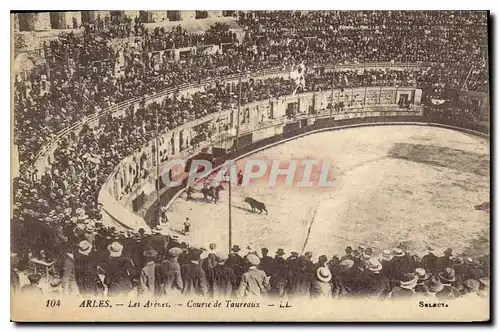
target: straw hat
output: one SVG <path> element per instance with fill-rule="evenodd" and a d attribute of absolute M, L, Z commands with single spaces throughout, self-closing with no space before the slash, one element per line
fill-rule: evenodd
<path fill-rule="evenodd" d="M 258 256 L 254 254 L 248 254 L 246 258 L 250 265 L 254 266 L 258 266 L 260 264 L 260 260 Z"/>
<path fill-rule="evenodd" d="M 120 243 L 116 242 L 111 243 L 113 244 L 108 245 L 108 250 L 110 253 L 110 257 L 120 257 L 122 253 L 123 249 L 123 247 Z"/>
<path fill-rule="evenodd" d="M 425 281 L 429 279 L 430 275 L 430 273 L 427 273 L 425 269 L 421 268 L 416 268 L 415 271 L 416 276 L 417 274 L 418 280 L 419 281 Z"/>
<path fill-rule="evenodd" d="M 171 257 L 178 257 L 183 251 L 182 249 L 177 247 L 173 247 L 168 250 L 167 255 Z"/>
<path fill-rule="evenodd" d="M 455 281 L 456 280 L 455 271 L 452 267 L 446 267 L 444 271 L 439 273 L 438 274 L 441 280 L 446 283 L 450 283 Z"/>
<path fill-rule="evenodd" d="M 405 255 L 404 251 L 400 248 L 394 248 L 392 251 L 393 256 L 396 257 L 401 257 L 405 256 Z"/>
<path fill-rule="evenodd" d="M 382 252 L 381 259 L 385 261 L 390 261 L 392 258 L 391 251 L 388 249 L 384 249 Z"/>
<path fill-rule="evenodd" d="M 416 285 L 419 277 L 412 273 L 405 273 L 400 279 L 400 287 L 408 289 L 413 289 Z"/>
<path fill-rule="evenodd" d="M 92 249 L 92 247 L 91 243 L 85 240 L 84 240 L 80 242 L 79 241 L 78 248 L 79 246 L 78 252 L 83 255 L 88 255 Z"/>
<path fill-rule="evenodd" d="M 382 270 L 382 265 L 378 259 L 374 257 L 373 257 L 368 260 L 368 264 L 367 269 L 373 272 L 378 272 Z"/>

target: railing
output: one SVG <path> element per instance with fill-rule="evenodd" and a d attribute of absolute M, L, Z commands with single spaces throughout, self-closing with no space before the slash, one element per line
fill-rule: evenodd
<path fill-rule="evenodd" d="M 413 125 L 439 127 L 463 132 L 484 138 L 489 140 L 489 135 L 482 130 L 475 128 L 476 130 L 463 127 L 459 124 L 451 123 L 451 125 L 442 123 L 442 121 L 431 116 L 417 115 L 415 111 L 397 112 L 399 114 L 387 116 L 384 111 L 379 115 L 369 116 L 365 118 L 358 117 L 345 119 L 341 120 L 325 121 L 291 133 L 288 136 L 280 135 L 259 141 L 251 144 L 237 155 L 233 154 L 227 155 L 225 159 L 230 159 L 237 160 L 258 152 L 300 137 L 326 131 L 369 126 L 392 125 Z M 160 195 L 160 200 L 166 203 L 166 209 L 187 189 L 184 183 L 182 186 L 170 188 L 164 188 Z M 152 205 L 148 206 L 144 209 L 144 218 L 148 224 L 157 216 L 157 211 L 159 202 L 155 201 Z M 214 167 L 213 171 L 216 172 L 222 165 Z"/>
<path fill-rule="evenodd" d="M 197 151 L 219 143 L 230 138 L 227 133 L 220 133 L 213 136 L 208 141 L 202 142 L 198 146 L 185 149 L 176 154 L 176 157 L 184 158 Z M 200 124 L 214 119 L 224 112 L 229 110 L 223 110 L 188 122 L 159 135 L 163 136 L 173 131 L 177 131 L 188 128 L 192 128 Z M 256 130 L 281 124 L 287 119 L 279 118 L 263 123 L 242 126 L 239 136 L 252 132 Z M 371 104 L 367 105 L 358 105 L 346 108 L 345 112 L 341 113 L 334 112 L 332 115 L 337 116 L 344 114 L 350 114 L 364 108 L 372 109 L 375 108 L 386 108 L 396 106 L 393 104 Z M 298 116 L 290 120 L 291 122 L 298 121 L 309 118 L 318 118 L 330 116 L 330 109 L 317 110 L 318 113 L 314 115 L 309 114 Z M 129 160 L 138 154 L 134 154 L 126 157 L 119 162 L 114 168 L 112 172 L 106 179 L 105 184 L 109 182 Z M 146 147 L 150 146 L 155 139 L 152 139 L 137 149 L 141 154 Z M 313 95 L 319 92 L 306 92 L 295 95 L 298 98 L 309 95 Z M 368 87 L 374 89 L 378 92 L 380 88 L 380 92 L 384 88 L 394 89 L 394 91 L 398 91 L 397 87 Z M 154 175 L 149 174 L 148 178 L 140 182 L 143 183 Z M 355 88 L 362 90 L 366 92 L 367 87 Z M 400 87 L 400 89 L 414 89 L 410 87 Z M 246 105 L 242 105 L 243 109 L 252 103 Z M 323 92 L 329 96 L 331 92 Z M 338 92 L 338 88 L 333 90 Z M 260 103 L 264 101 L 259 101 L 255 103 Z M 284 96 L 280 98 L 285 98 L 288 96 Z M 103 188 L 107 185 L 103 185 Z"/>
<path fill-rule="evenodd" d="M 189 83 L 181 85 L 177 87 L 167 88 L 153 95 L 147 96 L 136 97 L 105 109 L 96 114 L 91 115 L 83 119 L 64 129 L 55 136 L 50 142 L 43 146 L 37 154 L 34 161 L 34 165 L 37 165 L 39 160 L 49 151 L 56 146 L 64 138 L 68 136 L 72 132 L 80 128 L 86 123 L 90 123 L 96 121 L 109 114 L 121 111 L 138 102 L 152 100 L 170 94 L 174 92 L 203 86 L 208 83 L 218 80 L 235 80 L 239 78 L 239 74 L 234 74 L 201 81 L 200 83 Z M 355 63 L 351 64 L 328 64 L 316 66 L 334 70 L 350 69 L 393 68 L 403 68 L 415 70 L 422 68 L 424 64 L 420 62 L 418 63 L 371 62 L 360 64 Z M 265 70 L 250 73 L 249 76 L 255 78 L 261 76 L 277 74 L 286 75 L 289 71 L 282 68 L 273 68 Z"/>
<path fill-rule="evenodd" d="M 240 133 L 240 137 L 256 131 L 280 125 L 284 125 L 307 119 L 322 119 L 331 117 L 328 109 L 326 109 L 313 115 L 311 114 L 306 114 L 289 119 L 285 118 L 274 119 L 271 121 L 256 124 L 245 127 Z M 234 138 L 227 133 L 224 132 L 205 141 L 198 146 L 190 148 L 181 152 L 178 157 L 182 159 L 187 159 L 202 150 Z M 397 112 L 403 115 L 403 111 L 397 111 L 398 107 L 392 104 L 378 104 L 367 106 L 369 107 L 358 106 L 350 108 L 342 113 L 333 113 L 332 116 L 334 117 L 350 115 L 356 115 L 363 112 L 368 112 L 366 108 L 385 108 L 377 112 L 384 114 L 385 113 Z M 157 174 L 152 172 L 133 188 L 130 190 L 132 191 L 120 200 L 127 203 L 136 196 L 141 190 L 144 184 L 155 180 Z M 106 183 L 112 179 L 117 174 L 121 167 L 129 160 L 128 156 L 117 165 L 106 181 Z M 413 114 L 419 110 L 415 108 L 407 112 Z"/>

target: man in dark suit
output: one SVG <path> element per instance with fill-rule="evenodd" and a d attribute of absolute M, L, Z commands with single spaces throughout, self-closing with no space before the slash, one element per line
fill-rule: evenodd
<path fill-rule="evenodd" d="M 132 289 L 132 282 L 136 277 L 136 271 L 130 259 L 128 258 L 122 257 L 123 246 L 118 242 L 114 242 L 108 246 L 109 256 L 110 254 L 109 260 L 105 267 L 105 277 L 104 282 L 108 288 L 108 296 L 125 295 Z"/>
<path fill-rule="evenodd" d="M 458 289 L 453 285 L 456 280 L 455 271 L 452 267 L 446 267 L 443 272 L 439 273 L 438 275 L 444 287 L 441 291 L 436 293 L 436 297 L 441 300 L 451 300 L 460 297 L 460 293 Z"/>
<path fill-rule="evenodd" d="M 228 255 L 223 253 L 219 253 L 217 257 L 217 265 L 213 270 L 213 283 L 212 287 L 213 291 L 213 297 L 219 297 L 226 298 L 232 296 L 233 290 L 233 286 L 236 276 L 233 270 L 225 265 L 226 260 L 227 262 Z"/>
<path fill-rule="evenodd" d="M 78 250 L 75 256 L 75 271 L 76 281 L 80 295 L 96 295 L 104 290 L 97 272 L 97 265 L 98 265 L 96 256 L 92 246 L 88 241 L 84 240 L 78 244 Z"/>
<path fill-rule="evenodd" d="M 161 229 L 160 227 L 156 227 L 152 229 L 152 235 L 150 238 L 149 242 L 150 248 L 145 248 L 148 249 L 152 249 L 157 251 L 158 253 L 158 259 L 162 261 L 165 257 L 167 250 L 169 240 L 168 236 L 161 234 Z"/>
<path fill-rule="evenodd" d="M 235 289 L 240 286 L 239 285 L 242 276 L 245 271 L 244 270 L 244 263 L 243 258 L 237 253 L 242 249 L 237 245 L 233 245 L 231 249 L 231 253 L 228 258 L 225 264 L 225 265 L 233 270 L 236 276 L 236 280 L 234 282 L 233 286 Z"/>
<path fill-rule="evenodd" d="M 287 267 L 286 260 L 282 257 L 286 254 L 282 248 L 279 248 L 275 254 L 274 263 L 272 274 L 270 280 L 271 289 L 269 294 L 276 297 L 281 298 L 286 294 L 286 288 L 288 281 Z"/>
<path fill-rule="evenodd" d="M 308 266 L 306 258 L 301 257 L 291 261 L 295 263 L 292 265 L 288 264 L 288 277 L 287 292 L 289 297 L 309 297 L 314 275 L 308 270 Z"/>
<path fill-rule="evenodd" d="M 181 273 L 183 280 L 184 287 L 183 289 L 183 293 L 188 296 L 193 295 L 197 295 L 203 297 L 208 295 L 208 287 L 206 278 L 205 273 L 199 264 L 200 258 L 202 251 L 199 249 L 195 248 L 190 250 L 189 257 L 189 262 L 181 267 Z"/>
<path fill-rule="evenodd" d="M 274 259 L 268 255 L 269 250 L 267 248 L 263 248 L 261 249 L 262 257 L 260 261 L 260 266 L 259 268 L 265 272 L 267 276 L 272 276 L 273 274 L 274 263 Z"/>
<path fill-rule="evenodd" d="M 427 247 L 428 254 L 424 255 L 420 263 L 419 266 L 432 274 L 437 274 L 439 271 L 439 259 L 434 253 L 434 249 L 430 247 Z"/>
<path fill-rule="evenodd" d="M 401 280 L 401 277 L 406 273 L 411 273 L 414 271 L 414 267 L 410 258 L 401 248 L 394 248 L 392 252 L 393 256 L 391 263 L 391 272 L 388 278 L 392 280 Z"/>
<path fill-rule="evenodd" d="M 274 261 L 275 267 L 282 266 L 286 266 L 286 260 L 282 257 L 286 254 L 285 253 L 283 249 L 279 248 L 276 253 L 275 256 Z"/>
<path fill-rule="evenodd" d="M 367 268 L 365 271 L 366 280 L 365 287 L 364 291 L 361 293 L 368 298 L 375 299 L 382 299 L 382 300 L 387 298 L 391 290 L 389 282 L 389 279 L 380 273 L 382 269 L 382 265 L 378 259 L 373 257 L 368 260 L 367 264 Z"/>

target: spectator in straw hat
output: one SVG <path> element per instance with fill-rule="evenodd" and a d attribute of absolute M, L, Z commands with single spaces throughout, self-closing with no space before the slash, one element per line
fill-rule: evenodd
<path fill-rule="evenodd" d="M 145 250 L 143 254 L 146 264 L 142 269 L 140 274 L 138 288 L 139 294 L 142 294 L 146 296 L 156 296 L 161 294 L 161 283 L 162 279 L 161 275 L 160 266 L 154 262 L 158 254 L 158 252 L 153 249 Z"/>
<path fill-rule="evenodd" d="M 420 293 L 425 293 L 427 292 L 427 288 L 426 284 L 430 277 L 430 273 L 427 273 L 425 269 L 421 268 L 415 268 L 415 273 L 418 278 L 417 284 L 415 287 L 415 292 Z"/>
<path fill-rule="evenodd" d="M 382 265 L 382 269 L 381 273 L 387 276 L 391 273 L 392 265 L 392 261 L 391 263 L 393 256 L 392 258 L 391 250 L 387 249 L 384 249 L 381 254 L 380 259 Z"/>
<path fill-rule="evenodd" d="M 96 295 L 103 289 L 97 272 L 97 258 L 94 252 L 92 251 L 93 247 L 88 241 L 84 240 L 78 244 L 78 249 L 75 255 L 75 273 L 77 286 L 81 295 Z"/>
<path fill-rule="evenodd" d="M 166 257 L 166 259 L 162 261 L 161 268 L 163 283 L 163 291 L 167 296 L 172 295 L 179 295 L 183 289 L 183 282 L 181 274 L 181 268 L 178 259 L 179 255 L 183 252 L 182 248 L 174 247 L 168 250 Z"/>
<path fill-rule="evenodd" d="M 456 280 L 455 271 L 452 267 L 447 267 L 442 271 L 438 275 L 444 287 L 442 291 L 436 293 L 436 298 L 443 300 L 449 300 L 454 299 L 460 297 L 460 293 L 457 288 L 453 285 Z"/>
<path fill-rule="evenodd" d="M 388 277 L 390 279 L 396 280 L 400 280 L 403 274 L 413 272 L 414 268 L 410 256 L 405 253 L 403 249 L 399 248 L 393 248 L 392 253 L 393 257 L 391 261 L 391 271 Z"/>
<path fill-rule="evenodd" d="M 260 260 L 258 256 L 254 254 L 249 254 L 246 258 L 250 266 L 248 271 L 242 275 L 239 287 L 236 289 L 235 294 L 238 298 L 249 297 L 254 297 L 259 298 L 266 294 L 270 291 L 270 286 L 268 278 L 264 271 L 258 269 L 258 265 L 260 264 Z"/>
<path fill-rule="evenodd" d="M 286 265 L 286 263 L 280 263 L 274 265 L 273 273 L 269 281 L 271 286 L 270 295 L 279 298 L 283 298 L 286 294 L 286 288 L 288 281 L 288 275 Z M 282 257 L 277 257 L 280 258 Z"/>
<path fill-rule="evenodd" d="M 333 288 L 332 281 L 332 275 L 330 270 L 326 267 L 319 267 L 316 271 L 315 277 L 311 283 L 311 287 L 310 294 L 312 298 L 333 298 L 332 292 Z"/>
<path fill-rule="evenodd" d="M 395 286 L 391 291 L 389 295 L 391 299 L 408 299 L 414 297 L 415 293 L 414 289 L 418 281 L 418 277 L 413 273 L 404 273 L 401 277 L 399 281 L 399 286 Z"/>
<path fill-rule="evenodd" d="M 132 288 L 132 282 L 136 276 L 135 270 L 130 260 L 126 258 L 122 257 L 123 246 L 117 242 L 113 242 L 108 246 L 109 256 L 109 260 L 104 268 L 105 272 L 104 284 L 108 287 L 108 296 L 113 296 L 130 292 Z"/>
<path fill-rule="evenodd" d="M 366 282 L 365 285 L 365 293 L 368 298 L 379 299 L 386 299 L 391 291 L 389 280 L 388 278 L 384 276 L 381 272 L 383 268 L 381 263 L 376 257 L 372 257 L 367 261 L 367 265 L 365 273 Z"/>
<path fill-rule="evenodd" d="M 204 297 L 208 295 L 208 287 L 205 273 L 199 264 L 201 253 L 201 249 L 193 248 L 189 253 L 189 262 L 181 267 L 181 273 L 183 280 L 184 287 L 183 289 L 183 293 L 189 296 L 195 295 Z"/>
<path fill-rule="evenodd" d="M 212 293 L 214 297 L 221 297 L 226 298 L 232 295 L 233 286 L 236 276 L 233 270 L 225 265 L 228 258 L 228 255 L 222 252 L 217 253 L 217 264 L 214 268 L 213 273 L 213 289 Z"/>
<path fill-rule="evenodd" d="M 429 279 L 425 284 L 426 293 L 419 293 L 417 294 L 422 295 L 425 297 L 429 297 L 435 299 L 436 299 L 436 293 L 442 291 L 444 287 L 440 280 L 440 278 L 436 276 L 433 276 L 429 278 Z"/>

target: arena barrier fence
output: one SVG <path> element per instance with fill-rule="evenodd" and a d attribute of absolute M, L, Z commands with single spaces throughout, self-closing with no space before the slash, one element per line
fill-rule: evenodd
<path fill-rule="evenodd" d="M 389 125 L 408 125 L 431 126 L 461 131 L 470 134 L 476 135 L 485 138 L 489 138 L 489 128 L 476 124 L 456 120 L 452 121 L 448 120 L 445 122 L 442 118 L 430 115 L 431 116 L 387 116 L 364 118 L 357 118 L 338 120 L 327 118 L 319 119 L 312 125 L 278 135 L 249 144 L 240 148 L 237 156 L 235 152 L 229 153 L 222 157 L 224 161 L 231 160 L 237 160 L 297 138 L 326 131 L 346 129 L 359 127 Z M 185 180 L 181 186 L 175 187 L 167 189 L 153 205 L 148 208 L 144 218 L 149 226 L 155 223 L 154 219 L 157 218 L 160 205 L 166 203 L 167 208 L 187 189 Z M 216 171 L 222 166 L 220 165 L 213 169 Z"/>

